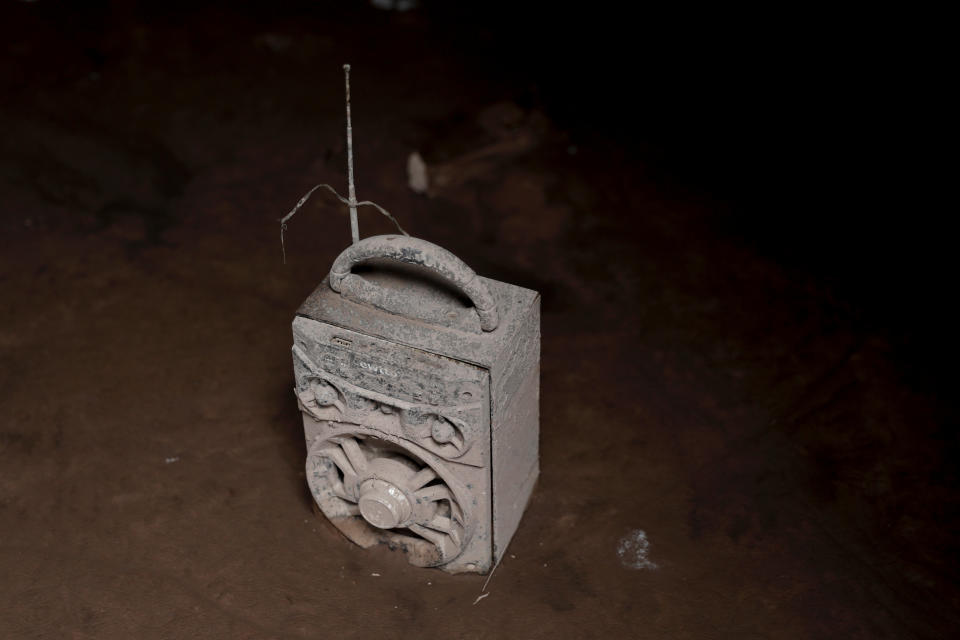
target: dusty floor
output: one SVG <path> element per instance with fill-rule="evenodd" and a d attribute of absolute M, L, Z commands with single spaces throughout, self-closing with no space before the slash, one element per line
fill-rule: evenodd
<path fill-rule="evenodd" d="M 480 59 L 434 53 L 447 43 L 417 16 L 264 19 L 210 11 L 147 24 L 134 14 L 98 15 L 86 22 L 21 5 L 5 8 L 0 147 L 0 637 L 132 638 L 461 637 L 865 638 L 946 637 L 960 622 L 956 548 L 956 441 L 943 400 L 898 355 L 896 338 L 802 269 L 782 266 L 716 226 L 719 204 L 666 180 L 641 156 L 589 136 L 575 139 L 535 105 L 520 104 Z M 289 322 L 350 236 L 343 208 L 321 197 L 290 222 L 283 265 L 276 221 L 317 181 L 346 185 L 340 62 L 353 62 L 359 195 L 387 206 L 413 234 L 444 245 L 484 275 L 543 292 L 542 476 L 520 529 L 479 603 L 484 578 L 416 569 L 388 551 L 355 549 L 311 510 L 302 469 L 304 449 L 292 387 Z M 450 176 L 428 199 L 406 187 L 406 156 L 415 149 Z M 392 38 L 403 59 L 353 39 L 361 19 L 369 42 Z M 368 212 L 360 220 L 364 235 L 389 231 L 388 223 Z M 499 143 L 498 151 L 479 162 L 456 161 L 472 150 Z"/>

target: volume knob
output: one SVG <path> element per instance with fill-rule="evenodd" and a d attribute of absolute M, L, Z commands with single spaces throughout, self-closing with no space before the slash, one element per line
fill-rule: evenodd
<path fill-rule="evenodd" d="M 394 528 L 407 521 L 411 517 L 412 509 L 409 501 L 403 492 L 396 486 L 386 481 L 379 479 L 368 479 L 362 483 L 360 487 L 358 504 L 362 517 L 373 526 L 384 529 Z"/>

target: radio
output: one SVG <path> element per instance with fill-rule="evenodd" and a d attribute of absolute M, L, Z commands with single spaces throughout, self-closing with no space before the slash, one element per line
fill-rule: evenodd
<path fill-rule="evenodd" d="M 352 177 L 352 138 L 347 75 L 347 117 L 350 200 L 353 243 L 336 258 L 328 275 L 301 306 L 293 323 L 295 390 L 302 416 L 307 449 L 306 480 L 319 510 L 349 539 L 365 548 L 379 543 L 404 553 L 411 564 L 454 572 L 489 572 L 498 562 L 514 535 L 538 475 L 540 316 L 540 297 L 536 291 L 480 277 L 452 253 L 424 240 L 396 234 L 358 239 L 355 198 Z M 285 222 L 303 204 L 308 194 L 281 223 Z"/>
<path fill-rule="evenodd" d="M 412 565 L 441 567 L 449 572 L 487 572 L 497 563 L 517 527 L 538 474 L 539 294 L 527 289 L 479 277 L 452 253 L 426 241 L 403 236 L 375 236 L 360 241 L 339 254 L 328 276 L 299 309 L 293 324 L 296 393 L 302 413 L 307 449 L 306 478 L 313 496 L 322 513 L 353 542 L 365 547 L 380 543 L 405 552 Z"/>

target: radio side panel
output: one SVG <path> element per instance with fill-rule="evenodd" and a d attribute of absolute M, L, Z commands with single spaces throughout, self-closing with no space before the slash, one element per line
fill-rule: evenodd
<path fill-rule="evenodd" d="M 540 366 L 540 298 L 537 294 L 523 318 L 521 327 L 498 357 L 491 373 L 492 403 L 491 407 L 492 419 L 491 442 L 493 498 L 493 542 L 494 564 L 498 562 L 517 529 L 539 473 L 539 388 Z"/>

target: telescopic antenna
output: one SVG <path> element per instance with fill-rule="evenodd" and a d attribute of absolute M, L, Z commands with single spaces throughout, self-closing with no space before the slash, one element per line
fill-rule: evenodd
<path fill-rule="evenodd" d="M 344 64 L 343 68 L 345 73 L 346 99 L 347 131 L 348 178 L 348 198 L 343 197 L 333 187 L 326 183 L 318 184 L 308 191 L 297 203 L 292 210 L 279 220 L 281 227 L 280 231 L 281 247 L 285 264 L 285 255 L 284 232 L 287 228 L 287 223 L 307 201 L 316 190 L 323 188 L 329 191 L 341 202 L 348 205 L 350 210 L 351 231 L 353 244 L 359 243 L 359 235 L 357 211 L 358 206 L 372 206 L 396 225 L 398 231 L 405 236 L 410 236 L 389 212 L 374 202 L 368 201 L 357 201 L 355 191 L 353 161 L 351 112 L 350 105 L 349 64 Z"/>
<path fill-rule="evenodd" d="M 352 241 L 355 245 L 359 240 L 359 235 L 357 209 L 357 203 L 355 191 L 353 157 L 352 131 L 350 97 L 350 64 L 344 64 L 343 67 L 345 75 L 347 132 L 348 181 L 348 202 L 350 210 L 350 217 Z"/>

